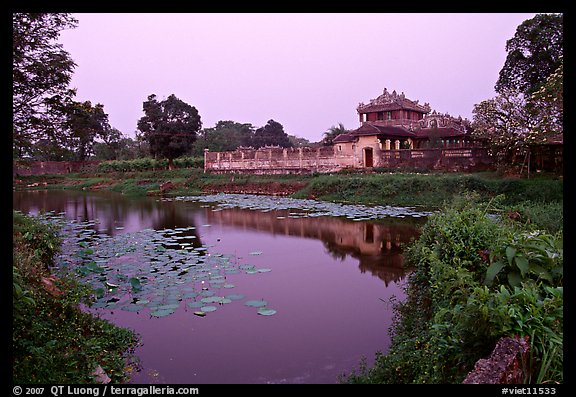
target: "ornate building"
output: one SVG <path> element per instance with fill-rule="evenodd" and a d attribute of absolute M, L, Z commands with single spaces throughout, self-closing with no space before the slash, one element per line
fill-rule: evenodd
<path fill-rule="evenodd" d="M 404 93 L 397 94 L 395 90 L 391 93 L 384 89 L 383 94 L 366 104 L 360 103 L 357 108 L 361 127 L 346 134 L 342 134 L 334 138 L 335 152 L 344 155 L 349 155 L 354 152 L 356 148 L 361 147 L 364 151 L 363 155 L 364 159 L 363 164 L 366 168 L 374 166 L 374 158 L 382 151 L 407 149 L 450 148 L 459 148 L 475 146 L 470 136 L 470 122 L 460 117 L 455 118 L 447 114 L 442 114 L 432 110 L 428 103 L 420 104 L 418 100 L 413 101 L 405 97 Z"/>

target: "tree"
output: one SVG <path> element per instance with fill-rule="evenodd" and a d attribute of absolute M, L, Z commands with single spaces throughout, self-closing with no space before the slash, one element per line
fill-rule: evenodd
<path fill-rule="evenodd" d="M 532 143 L 545 143 L 549 137 L 557 137 L 563 133 L 563 62 L 557 70 L 549 76 L 539 90 L 534 93 L 528 100 L 527 109 L 534 118 L 534 130 L 531 136 Z"/>
<path fill-rule="evenodd" d="M 495 86 L 497 92 L 502 93 L 506 90 L 516 90 L 525 94 L 529 95 L 537 91 L 551 74 L 555 72 L 562 62 L 563 46 L 563 14 L 538 14 L 534 18 L 525 21 L 519 25 L 513 38 L 509 39 L 506 43 L 507 58 Z"/>
<path fill-rule="evenodd" d="M 202 125 L 200 116 L 196 108 L 186 103 L 179 99 L 173 94 L 169 96 L 166 100 L 159 102 L 156 99 L 156 95 L 153 94 L 148 96 L 148 100 L 143 103 L 143 110 L 145 114 L 138 122 L 138 130 L 142 132 L 142 137 L 149 143 L 151 155 L 156 158 L 167 158 L 169 169 L 173 169 L 173 159 L 187 153 L 191 148 Z"/>
<path fill-rule="evenodd" d="M 283 126 L 279 123 L 271 119 L 267 123 L 265 126 L 259 128 L 255 131 L 254 138 L 254 147 L 258 148 L 266 146 L 278 146 L 286 148 L 292 147 L 292 143 L 291 143 L 287 133 L 284 131 Z"/>
<path fill-rule="evenodd" d="M 18 158 L 33 152 L 35 143 L 42 139 L 51 141 L 56 144 L 64 139 L 62 126 L 66 121 L 64 103 L 75 95 L 75 91 L 68 87 L 75 64 L 69 55 L 57 41 L 60 31 L 76 27 L 78 21 L 68 14 L 58 13 L 13 13 L 13 153 Z"/>
<path fill-rule="evenodd" d="M 525 148 L 534 126 L 533 117 L 527 109 L 525 95 L 515 90 L 504 90 L 502 93 L 491 99 L 483 101 L 474 106 L 473 113 L 472 134 L 477 138 L 485 140 L 493 153 L 506 162 L 511 163 L 519 149 Z"/>
<path fill-rule="evenodd" d="M 248 147 L 252 145 L 254 134 L 254 127 L 249 123 L 241 123 L 229 121 L 218 121 L 214 127 L 202 130 L 195 144 L 194 153 L 197 155 L 202 155 L 205 148 L 217 152 L 234 150 L 241 146 Z"/>
<path fill-rule="evenodd" d="M 101 141 L 94 142 L 93 149 L 95 158 L 99 160 L 116 160 L 124 156 L 130 156 L 128 153 L 134 144 L 132 139 L 124 137 L 121 131 L 115 128 L 110 128 L 106 134 L 101 137 Z"/>
<path fill-rule="evenodd" d="M 312 147 L 316 145 L 317 147 L 317 144 L 312 144 L 308 139 L 301 137 L 300 137 L 293 135 L 288 135 L 289 140 L 294 148 L 307 147 Z"/>
<path fill-rule="evenodd" d="M 97 138 L 107 141 L 113 139 L 113 133 L 109 124 L 108 115 L 104 112 L 104 108 L 102 104 L 97 104 L 93 107 L 90 101 L 78 102 L 73 102 L 67 105 L 67 126 L 69 130 L 68 140 L 70 149 L 76 153 L 76 159 L 80 161 L 84 161 L 93 154 L 93 147 Z"/>
<path fill-rule="evenodd" d="M 350 132 L 350 130 L 346 129 L 343 124 L 344 123 L 339 122 L 337 126 L 331 126 L 328 130 L 324 132 L 324 136 L 321 142 L 323 146 L 331 146 L 333 143 L 334 138 L 335 138 L 339 135 L 344 134 Z"/>

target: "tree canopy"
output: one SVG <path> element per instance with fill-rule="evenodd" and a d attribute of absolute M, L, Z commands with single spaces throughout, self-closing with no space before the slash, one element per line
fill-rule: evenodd
<path fill-rule="evenodd" d="M 293 145 L 289 138 L 287 133 L 284 130 L 282 124 L 270 119 L 265 126 L 258 128 L 255 132 L 253 142 L 253 146 L 256 148 L 267 146 L 279 146 L 285 148 L 293 147 Z"/>
<path fill-rule="evenodd" d="M 516 154 L 529 150 L 530 145 L 546 143 L 552 140 L 562 139 L 563 129 L 563 15 L 540 14 L 535 17 L 519 25 L 513 38 L 507 41 L 506 48 L 509 53 L 496 85 L 497 95 L 474 106 L 473 135 L 484 140 L 492 151 L 507 163 L 511 162 Z"/>
<path fill-rule="evenodd" d="M 99 138 L 105 141 L 110 139 L 109 135 L 111 130 L 108 119 L 108 115 L 104 111 L 104 106 L 101 104 L 92 105 L 89 100 L 84 102 L 73 102 L 67 106 L 67 124 L 69 131 L 68 141 L 70 149 L 76 154 L 76 159 L 81 161 L 86 160 L 89 156 L 93 154 L 93 147 L 96 139 Z"/>
<path fill-rule="evenodd" d="M 191 148 L 202 125 L 200 116 L 196 108 L 179 99 L 173 94 L 163 101 L 158 101 L 155 94 L 151 94 L 143 104 L 143 110 L 145 114 L 137 123 L 138 130 L 142 132 L 142 138 L 148 142 L 151 155 L 156 158 L 167 158 L 169 161 L 169 167 L 172 168 L 172 160 L 188 152 Z"/>
<path fill-rule="evenodd" d="M 561 63 L 563 52 L 563 14 L 538 14 L 533 18 L 525 21 L 517 27 L 514 37 L 506 42 L 507 57 L 495 86 L 496 92 L 501 93 L 505 90 L 515 90 L 529 95 L 537 91 L 544 83 L 548 77 L 557 70 Z"/>
<path fill-rule="evenodd" d="M 204 149 L 208 149 L 211 151 L 227 151 L 234 150 L 241 146 L 247 147 L 252 146 L 254 135 L 254 126 L 249 123 L 240 123 L 228 120 L 224 121 L 222 120 L 217 122 L 215 126 L 211 128 L 206 128 L 201 131 L 195 145 L 195 154 L 201 155 Z"/>
<path fill-rule="evenodd" d="M 13 13 L 13 151 L 15 156 L 20 157 L 30 154 L 38 142 L 43 141 L 62 142 L 63 125 L 67 120 L 64 104 L 75 95 L 75 90 L 68 88 L 75 65 L 69 54 L 57 40 L 62 30 L 77 27 L 77 20 L 69 14 L 61 13 Z"/>

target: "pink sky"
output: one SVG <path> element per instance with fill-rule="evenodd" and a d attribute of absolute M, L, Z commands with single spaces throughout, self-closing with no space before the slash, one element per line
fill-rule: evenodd
<path fill-rule="evenodd" d="M 205 128 L 212 127 L 220 120 L 231 120 L 261 127 L 270 119 L 280 122 L 287 133 L 315 141 L 320 140 L 324 131 L 340 122 L 348 129 L 359 127 L 356 106 L 380 95 L 385 87 L 390 91 L 404 92 L 407 98 L 429 103 L 434 110 L 472 119 L 473 105 L 496 95 L 493 88 L 506 57 L 505 42 L 513 36 L 518 25 L 536 15 L 523 13 L 443 14 L 360 13 L 268 14 L 136 14 L 119 13 L 115 14 L 73 14 L 80 21 L 77 28 L 62 32 L 60 41 L 77 64 L 70 86 L 77 88 L 77 100 L 102 103 L 112 126 L 133 137 L 138 119 L 143 116 L 142 104 L 152 92 L 161 100 L 172 94 L 197 108 Z"/>

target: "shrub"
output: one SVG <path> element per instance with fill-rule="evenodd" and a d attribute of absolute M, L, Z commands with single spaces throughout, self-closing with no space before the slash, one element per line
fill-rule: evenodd
<path fill-rule="evenodd" d="M 489 355 L 498 339 L 505 336 L 529 336 L 532 358 L 525 372 L 527 382 L 562 382 L 563 310 L 562 264 L 563 260 L 562 238 L 542 231 L 527 230 L 526 225 L 501 217 L 488 216 L 488 211 L 504 200 L 500 197 L 487 204 L 477 203 L 471 195 L 455 201 L 451 207 L 429 218 L 419 239 L 407 249 L 406 259 L 412 269 L 406 289 L 407 300 L 396 304 L 392 344 L 387 355 L 377 354 L 375 366 L 369 369 L 363 364 L 358 374 L 354 373 L 344 380 L 351 383 L 460 383 L 476 361 Z"/>

